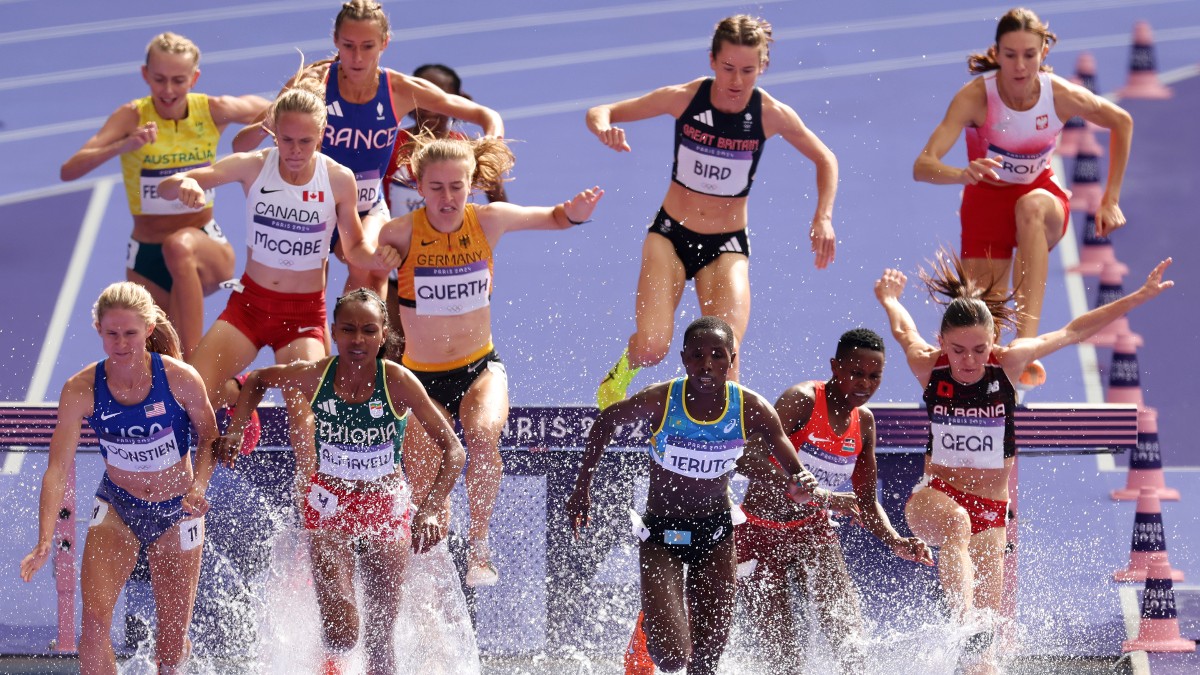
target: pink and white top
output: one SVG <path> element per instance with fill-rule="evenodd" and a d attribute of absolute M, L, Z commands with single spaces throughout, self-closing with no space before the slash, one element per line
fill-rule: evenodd
<path fill-rule="evenodd" d="M 1040 72 L 1038 76 L 1041 87 L 1040 97 L 1034 106 L 1024 111 L 1013 110 L 1004 104 L 997 89 L 996 71 L 983 75 L 987 96 L 987 116 L 983 127 L 971 127 L 966 130 L 968 161 L 986 157 L 999 157 L 1003 166 L 995 170 L 1003 182 L 1030 185 L 1049 169 L 1058 134 L 1063 126 L 1055 111 L 1052 80 L 1050 73 Z"/>

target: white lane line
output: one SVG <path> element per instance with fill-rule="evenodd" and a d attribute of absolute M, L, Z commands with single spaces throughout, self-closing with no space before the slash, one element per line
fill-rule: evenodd
<path fill-rule="evenodd" d="M 117 180 L 110 179 L 97 181 L 84 216 L 83 221 L 50 322 L 26 396 L 26 403 L 44 403 L 48 387 L 87 268 L 110 198 Z"/>
<path fill-rule="evenodd" d="M 393 41 L 404 42 L 508 30 L 516 30 L 601 20 L 624 19 L 676 12 L 691 11 L 730 6 L 729 0 L 670 0 L 661 2 L 542 13 L 459 22 L 393 30 Z M 43 85 L 71 82 L 123 75 L 136 72 L 143 62 L 139 60 L 119 63 L 0 79 L 0 91 Z M 203 64 L 247 61 L 292 54 L 299 48 L 304 53 L 333 51 L 333 43 L 331 37 L 323 36 L 319 38 L 228 50 L 205 52 L 202 57 Z M 777 0 L 783 2 L 791 2 L 796 0 Z M 465 76 L 466 71 L 456 68 Z M 1177 0 L 1159 0 L 1164 2 Z"/>
<path fill-rule="evenodd" d="M 57 183 L 47 187 L 31 189 L 0 196 L 0 207 L 32 200 L 57 196 L 85 190 L 92 190 L 98 182 L 108 179 L 121 179 L 119 174 L 105 176 L 98 176 L 67 183 Z"/>
<path fill-rule="evenodd" d="M 726 0 L 686 0 L 496 18 L 394 30 L 394 39 L 407 42 L 452 36 L 612 19 L 727 6 Z M 792 28 L 775 28 L 775 41 L 812 37 L 864 33 L 911 28 L 923 28 L 993 19 L 1007 10 L 1007 6 L 990 7 Z M 702 49 L 708 45 L 708 38 L 671 41 L 669 49 L 642 45 L 508 61 L 511 70 L 497 71 L 490 63 L 455 68 L 465 77 L 581 63 L 584 54 L 593 53 L 601 60 Z M 0 91 L 28 87 L 126 75 L 141 66 L 141 60 L 122 63 L 0 79 Z M 207 64 L 259 59 L 289 54 L 299 49 L 305 52 L 331 49 L 331 41 L 327 36 L 316 39 L 205 53 L 202 60 Z M 1099 0 L 1093 3 L 1086 0 L 1068 0 L 1038 7 L 1045 13 L 1062 14 L 1150 4 L 1163 4 L 1181 2 L 1186 0 Z M 1098 37 L 1094 45 L 1081 48 L 1128 45 L 1129 33 Z M 1171 28 L 1155 32 L 1158 42 L 1168 41 Z"/>
<path fill-rule="evenodd" d="M 787 84 L 953 64 L 966 58 L 961 50 L 924 55 L 883 59 L 865 62 L 766 74 L 760 80 L 763 85 Z M 628 92 L 509 108 L 498 111 L 507 119 L 521 119 L 581 110 L 598 104 L 642 95 L 644 90 Z M 0 132 L 0 144 L 99 128 L 107 118 L 93 118 Z M 568 63 L 581 62 L 575 53 L 555 56 L 463 67 L 457 70 L 463 75 L 496 74 L 552 65 L 550 61 Z M 1124 33 L 1077 40 L 1065 40 L 1055 47 L 1058 52 L 1080 51 L 1101 43 L 1119 45 L 1128 44 L 1128 37 Z M 1200 39 L 1200 25 L 1160 31 L 1157 35 L 1159 41 Z M 645 53 L 659 53 L 654 46 L 639 46 L 617 50 L 600 50 L 610 58 L 616 58 L 615 51 L 625 53 L 631 50 L 650 50 Z M 1197 66 L 1189 66 L 1179 70 L 1185 75 L 1195 74 Z M 136 66 L 130 65 L 121 72 L 128 72 Z M 4 81 L 0 79 L 0 91 L 5 88 Z M 597 59 L 586 59 L 591 63 Z M 586 52 L 594 55 L 600 52 Z"/>
<path fill-rule="evenodd" d="M 288 0 L 283 2 L 251 3 L 247 5 L 204 10 L 124 17 L 110 20 L 45 27 L 0 33 L 0 45 L 37 41 L 50 41 L 73 37 L 147 28 L 157 28 L 182 24 L 218 21 L 318 10 L 328 11 L 333 5 L 327 0 L 310 0 L 306 2 Z M 396 0 L 378 0 L 382 3 L 393 2 Z"/>
<path fill-rule="evenodd" d="M 1118 589 L 1120 606 L 1128 640 L 1136 639 L 1140 624 L 1140 611 L 1135 588 L 1127 585 Z M 1150 669 L 1147 652 L 1143 651 L 1128 652 L 1131 668 L 1134 675 L 1150 675 Z"/>

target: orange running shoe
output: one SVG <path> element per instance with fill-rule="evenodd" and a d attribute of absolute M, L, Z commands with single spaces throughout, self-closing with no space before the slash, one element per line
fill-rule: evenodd
<path fill-rule="evenodd" d="M 639 612 L 633 632 L 624 654 L 624 665 L 626 675 L 655 675 L 655 665 L 648 652 L 646 635 L 643 629 L 644 612 Z"/>

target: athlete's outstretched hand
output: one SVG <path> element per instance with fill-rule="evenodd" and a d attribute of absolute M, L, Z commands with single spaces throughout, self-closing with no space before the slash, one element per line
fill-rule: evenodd
<path fill-rule="evenodd" d="M 897 299 L 901 296 L 906 285 L 907 279 L 903 272 L 897 269 L 890 268 L 885 270 L 880 279 L 875 282 L 875 293 L 878 300 L 882 303 L 888 300 Z"/>
<path fill-rule="evenodd" d="M 1147 279 L 1139 291 L 1146 294 L 1146 300 L 1155 297 L 1164 290 L 1173 287 L 1174 283 L 1171 279 L 1164 281 L 1162 278 L 1165 271 L 1173 262 L 1173 258 L 1169 257 L 1162 261 L 1152 270 Z"/>
<path fill-rule="evenodd" d="M 1098 237 L 1107 237 L 1114 231 L 1122 227 L 1126 224 L 1126 219 L 1118 203 L 1114 201 L 1109 203 L 1107 200 L 1102 200 L 1100 207 L 1095 216 L 1095 235 Z"/>
<path fill-rule="evenodd" d="M 182 501 L 182 506 L 186 513 L 193 517 L 197 517 L 205 515 L 209 509 L 209 504 L 205 496 L 206 486 L 193 482 L 189 490 L 184 497 Z"/>
<path fill-rule="evenodd" d="M 894 554 L 903 559 L 923 564 L 931 567 L 934 563 L 931 552 L 925 542 L 919 538 L 914 536 L 914 537 L 903 538 L 893 543 L 891 547 Z"/>
<path fill-rule="evenodd" d="M 412 550 L 417 553 L 424 553 L 432 549 L 446 535 L 440 520 L 437 506 L 430 514 L 425 512 L 425 505 L 424 503 L 415 516 L 412 523 Z M 427 499 L 426 504 L 430 503 Z"/>
<path fill-rule="evenodd" d="M 199 185 L 195 179 L 189 177 L 185 177 L 180 181 L 178 201 L 189 208 L 195 209 L 203 207 L 206 202 L 205 192 Z"/>
<path fill-rule="evenodd" d="M 50 543 L 39 543 L 22 561 L 20 565 L 20 576 L 25 582 L 29 582 L 33 576 L 45 563 L 48 560 L 51 549 Z"/>
<path fill-rule="evenodd" d="M 815 265 L 817 269 L 824 269 L 834 260 L 836 249 L 836 239 L 831 219 L 827 217 L 816 218 L 812 223 L 809 234 L 811 243 L 811 249 L 815 256 Z"/>
<path fill-rule="evenodd" d="M 590 219 L 599 200 L 604 194 L 604 190 L 598 186 L 594 186 L 579 193 L 563 204 L 564 213 L 569 221 L 576 223 L 581 223 Z"/>
<path fill-rule="evenodd" d="M 631 151 L 631 147 L 627 143 L 624 130 L 619 127 L 611 126 L 603 131 L 597 132 L 597 138 L 605 145 L 619 152 L 626 152 Z"/>
<path fill-rule="evenodd" d="M 1000 157 L 983 157 L 978 159 L 971 161 L 969 165 L 963 169 L 960 178 L 960 182 L 965 185 L 974 185 L 979 183 L 983 178 L 987 178 L 997 182 L 1001 180 L 995 169 L 1002 168 L 1003 165 Z"/>
<path fill-rule="evenodd" d="M 581 488 L 577 486 L 573 491 L 566 504 L 566 512 L 571 527 L 577 540 L 580 535 L 580 530 L 590 524 L 590 490 L 586 488 Z"/>
<path fill-rule="evenodd" d="M 154 143 L 157 139 L 157 127 L 156 122 L 151 121 L 139 127 L 132 133 L 126 136 L 119 149 L 120 154 L 126 154 L 137 150 L 147 144 Z"/>

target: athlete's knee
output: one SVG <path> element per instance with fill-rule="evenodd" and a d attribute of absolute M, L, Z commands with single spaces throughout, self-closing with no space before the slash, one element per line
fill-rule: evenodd
<path fill-rule="evenodd" d="M 194 267 L 197 263 L 196 259 L 197 249 L 196 233 L 190 230 L 181 230 L 170 235 L 162 244 L 162 254 L 168 269 L 174 272 L 179 268 L 186 266 Z"/>
<path fill-rule="evenodd" d="M 629 345 L 629 359 L 631 364 L 641 366 L 655 365 L 665 358 L 670 348 L 671 340 L 670 335 L 664 335 L 637 333 L 631 339 Z"/>
<path fill-rule="evenodd" d="M 1038 198 L 1032 194 L 1028 194 L 1017 200 L 1014 211 L 1018 232 L 1034 227 L 1038 232 L 1044 224 L 1048 214 L 1044 200 Z"/>
<path fill-rule="evenodd" d="M 343 654 L 349 652 L 357 645 L 359 628 L 357 617 L 339 617 L 339 620 L 326 620 L 322 622 L 322 636 L 324 645 L 327 651 L 336 654 Z"/>
<path fill-rule="evenodd" d="M 677 648 L 661 648 L 658 650 L 648 647 L 648 651 L 653 661 L 658 669 L 665 672 L 677 672 L 686 669 L 691 656 L 690 650 Z"/>

